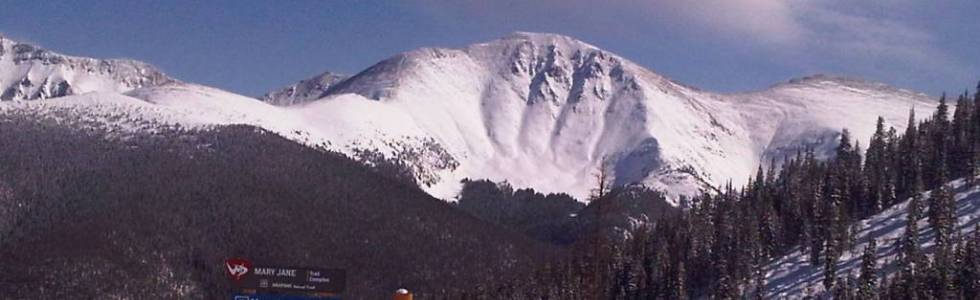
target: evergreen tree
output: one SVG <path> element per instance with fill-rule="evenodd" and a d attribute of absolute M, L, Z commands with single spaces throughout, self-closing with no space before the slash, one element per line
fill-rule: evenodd
<path fill-rule="evenodd" d="M 679 260 L 677 263 L 677 270 L 676 270 L 672 288 L 671 299 L 684 300 L 688 299 L 688 293 L 686 285 L 686 276 L 687 272 L 683 260 Z"/>
<path fill-rule="evenodd" d="M 825 246 L 826 250 L 823 256 L 823 269 L 824 275 L 823 284 L 826 290 L 832 290 L 835 288 L 837 277 L 836 278 L 837 265 L 840 257 L 841 249 L 836 238 L 832 236 L 827 238 L 826 239 Z M 834 232 L 831 230 L 827 232 Z"/>
<path fill-rule="evenodd" d="M 897 202 L 896 189 L 894 182 L 890 180 L 886 180 L 882 189 L 883 196 L 882 201 L 884 206 L 881 208 L 886 208 L 893 205 Z"/>
<path fill-rule="evenodd" d="M 975 92 L 973 102 L 973 111 L 971 119 L 971 139 L 975 147 L 980 141 L 980 83 L 978 83 L 977 89 Z"/>
<path fill-rule="evenodd" d="M 754 299 L 758 299 L 760 300 L 764 299 L 767 293 L 765 277 L 763 270 L 761 265 L 757 265 L 753 273 L 754 292 Z"/>
<path fill-rule="evenodd" d="M 980 247 L 980 224 L 975 225 L 973 236 L 966 243 L 964 254 L 964 259 L 960 265 L 959 286 L 962 290 L 964 299 L 976 299 L 980 298 Z"/>
<path fill-rule="evenodd" d="M 917 180 L 918 183 L 914 184 L 914 188 L 907 207 L 907 215 L 905 231 L 902 238 L 900 262 L 902 264 L 901 269 L 903 278 L 909 279 L 916 275 L 916 268 L 922 268 L 922 261 L 920 252 L 918 222 L 922 217 L 922 204 L 921 181 Z"/>
<path fill-rule="evenodd" d="M 867 204 L 863 209 L 862 217 L 874 214 L 882 210 L 884 206 L 891 203 L 886 203 L 889 194 L 888 187 L 887 144 L 887 138 L 884 126 L 884 119 L 878 116 L 876 130 L 872 137 L 865 155 L 865 162 L 863 170 L 868 189 L 867 194 L 869 198 Z"/>
<path fill-rule="evenodd" d="M 938 298 L 942 299 L 946 299 L 954 289 L 955 285 L 952 271 L 955 267 L 953 259 L 953 231 L 955 227 L 955 208 L 950 189 L 947 185 L 941 185 L 934 193 L 930 199 L 929 220 L 935 233 L 936 247 L 934 257 L 933 270 L 935 274 L 936 283 L 933 289 Z"/>
<path fill-rule="evenodd" d="M 829 218 L 825 218 L 825 228 L 833 232 L 825 233 L 826 237 L 836 239 L 833 244 L 837 247 L 836 252 L 839 256 L 845 249 L 850 248 L 849 219 L 850 215 L 860 210 L 863 205 L 861 191 L 864 189 L 861 182 L 861 162 L 859 146 L 851 146 L 849 130 L 843 129 L 841 135 L 841 140 L 837 150 L 837 156 L 827 171 L 829 177 L 825 186 L 824 196 L 828 200 L 824 203 L 830 205 L 826 207 Z"/>
<path fill-rule="evenodd" d="M 967 177 L 967 183 L 971 184 L 975 183 L 978 176 L 980 176 L 980 164 L 978 164 L 978 160 L 980 160 L 980 150 L 976 141 L 970 141 L 968 146 L 969 150 L 967 154 L 969 157 L 965 162 L 964 168 L 966 173 L 962 175 Z"/>
<path fill-rule="evenodd" d="M 854 298 L 853 291 L 854 279 L 850 276 L 845 277 L 838 277 L 836 280 L 836 284 L 833 289 L 830 290 L 833 297 L 833 299 L 850 300 Z"/>
<path fill-rule="evenodd" d="M 956 98 L 956 109 L 953 113 L 953 117 L 952 126 L 946 134 L 950 136 L 950 147 L 948 157 L 947 167 L 952 178 L 958 178 L 967 174 L 968 160 L 973 158 L 970 152 L 972 142 L 970 139 L 970 127 L 973 110 L 973 103 L 968 98 L 966 93 L 965 93 Z"/>
<path fill-rule="evenodd" d="M 876 296 L 878 292 L 877 279 L 878 279 L 877 274 L 878 271 L 876 257 L 876 240 L 872 238 L 866 247 L 862 256 L 862 262 L 860 271 L 858 299 L 868 300 L 877 298 Z"/>
<path fill-rule="evenodd" d="M 945 92 L 940 99 L 940 102 L 928 128 L 930 146 L 927 150 L 929 154 L 928 157 L 931 165 L 923 170 L 927 171 L 923 176 L 926 182 L 926 188 L 936 187 L 944 183 L 945 176 L 950 174 L 939 174 L 938 171 L 948 171 L 948 139 L 950 124 L 949 125 L 948 108 L 946 101 Z"/>
<path fill-rule="evenodd" d="M 810 261 L 812 265 L 818 265 L 822 264 L 822 256 L 825 249 L 825 243 L 830 231 L 828 225 L 834 221 L 833 216 L 829 214 L 828 203 L 829 201 L 825 199 L 825 193 L 831 190 L 829 181 L 830 177 L 828 173 L 824 180 L 817 183 L 817 187 L 813 189 L 813 199 L 810 199 L 810 209 L 813 213 L 811 225 L 808 231 L 808 237 L 810 241 Z"/>
<path fill-rule="evenodd" d="M 915 112 L 914 108 L 909 111 L 909 117 L 906 129 L 899 142 L 896 159 L 897 170 L 896 175 L 898 180 L 897 188 L 900 195 L 909 195 L 917 178 L 921 178 L 921 171 L 919 168 L 920 161 L 919 152 L 918 131 L 917 124 L 915 120 Z"/>
<path fill-rule="evenodd" d="M 952 128 L 950 128 L 951 142 L 950 154 L 948 156 L 949 161 L 948 165 L 951 178 L 957 178 L 965 176 L 971 172 L 970 168 L 971 162 L 974 157 L 973 150 L 974 148 L 970 130 L 972 113 L 974 109 L 972 106 L 972 102 L 968 100 L 968 95 L 965 93 L 958 97 L 952 123 Z"/>
<path fill-rule="evenodd" d="M 737 284 L 730 274 L 724 272 L 719 280 L 718 286 L 713 299 L 739 299 L 740 297 L 737 286 Z"/>
<path fill-rule="evenodd" d="M 968 154 L 972 156 L 966 161 L 967 165 L 967 172 L 964 176 L 968 176 L 968 181 L 972 184 L 976 177 L 980 176 L 980 82 L 976 88 L 973 101 L 973 112 L 970 119 L 971 124 L 968 145 L 971 148 Z"/>
<path fill-rule="evenodd" d="M 763 207 L 758 217 L 759 219 L 759 225 L 758 234 L 760 239 L 761 247 L 759 255 L 761 261 L 764 262 L 776 255 L 779 248 L 778 239 L 779 232 L 777 214 L 775 210 L 771 206 Z"/>
<path fill-rule="evenodd" d="M 946 93 L 943 93 L 940 99 L 936 110 L 933 116 L 933 121 L 936 122 L 935 124 L 937 131 L 945 131 L 949 126 L 949 118 L 948 107 L 946 99 Z"/>
<path fill-rule="evenodd" d="M 940 250 L 949 250 L 952 243 L 952 238 L 956 220 L 955 213 L 955 204 L 952 199 L 950 188 L 948 185 L 941 185 L 933 194 L 930 198 L 929 207 L 929 222 L 936 234 L 936 243 Z"/>

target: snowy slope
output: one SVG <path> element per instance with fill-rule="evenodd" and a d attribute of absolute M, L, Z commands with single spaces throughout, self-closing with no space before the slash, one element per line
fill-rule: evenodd
<path fill-rule="evenodd" d="M 218 125 L 245 124 L 259 126 L 311 147 L 340 151 L 355 158 L 368 157 L 375 153 L 399 159 L 412 169 L 420 183 L 435 183 L 444 169 L 453 169 L 457 163 L 430 139 L 416 138 L 425 135 L 417 128 L 402 126 L 392 130 L 382 131 L 378 129 L 411 122 L 410 118 L 403 113 L 354 95 L 349 95 L 328 103 L 312 103 L 307 106 L 281 107 L 218 89 L 188 83 L 172 83 L 166 85 L 132 90 L 123 94 L 108 92 L 97 92 L 54 98 L 43 101 L 17 101 L 0 103 L 0 114 L 17 114 L 53 118 L 68 125 L 106 131 L 116 138 L 127 138 L 156 132 L 162 127 L 206 128 Z"/>
<path fill-rule="evenodd" d="M 857 243 L 852 251 L 845 251 L 838 264 L 838 277 L 858 276 L 863 249 L 872 238 L 876 239 L 878 245 L 876 255 L 879 268 L 884 276 L 891 276 L 897 274 L 898 246 L 906 224 L 908 200 L 863 221 L 858 224 Z M 801 299 L 809 292 L 816 295 L 824 291 L 822 284 L 823 275 L 821 267 L 812 266 L 797 248 L 791 254 L 778 259 L 766 267 L 766 275 L 768 298 L 780 298 Z M 951 182 L 956 203 L 957 224 L 956 229 L 965 236 L 969 236 L 980 221 L 980 187 L 967 185 L 963 179 Z M 926 218 L 919 220 L 920 244 L 924 249 L 924 253 L 931 255 L 934 246 L 935 234 Z M 927 215 L 928 206 L 927 201 L 931 192 L 925 192 L 922 205 L 925 210 L 923 216 Z"/>
<path fill-rule="evenodd" d="M 285 106 L 303 103 L 315 100 L 321 98 L 331 86 L 347 78 L 347 76 L 332 73 L 328 72 L 324 72 L 311 78 L 303 80 L 295 84 L 290 85 L 275 91 L 270 92 L 264 95 L 261 99 L 265 102 L 276 105 Z"/>
<path fill-rule="evenodd" d="M 417 127 L 411 126 L 413 120 L 402 112 L 355 95 L 343 95 L 329 102 L 316 102 L 283 107 L 210 87 L 191 84 L 171 84 L 163 86 L 133 90 L 125 95 L 168 109 L 169 115 L 176 119 L 205 120 L 204 124 L 248 124 L 262 127 L 304 144 L 342 152 L 356 158 L 376 153 L 400 159 L 412 168 L 419 182 L 425 184 L 435 184 L 440 177 L 439 173 L 455 167 L 456 162 L 436 143 Z"/>
<path fill-rule="evenodd" d="M 7 39 L 0 35 L 0 101 L 44 99 L 96 91 L 107 92 L 123 92 L 136 88 L 160 85 L 175 81 L 150 65 L 138 61 L 114 59 L 105 60 L 67 56 L 52 52 L 27 43 L 22 43 Z"/>
<path fill-rule="evenodd" d="M 204 110 L 190 106 L 196 103 L 156 103 L 123 94 L 108 92 L 92 92 L 78 95 L 74 95 L 38 101 L 14 101 L 0 104 L 0 113 L 32 116 L 49 118 L 67 125 L 83 128 L 103 130 L 111 133 L 112 137 L 123 138 L 138 135 L 151 134 L 164 127 L 204 128 L 219 125 L 256 123 L 256 119 L 247 117 L 250 113 L 238 114 L 234 111 L 223 108 L 216 110 Z M 151 98 L 146 94 L 139 94 L 135 96 Z M 140 91 L 146 93 L 152 91 Z"/>
<path fill-rule="evenodd" d="M 884 84 L 824 75 L 817 75 L 788 81 L 759 92 L 729 95 L 737 103 L 743 103 L 742 116 L 752 128 L 756 146 L 763 149 L 764 156 L 781 158 L 785 154 L 795 152 L 798 145 L 806 143 L 822 146 L 817 148 L 818 154 L 831 155 L 834 145 L 825 141 L 834 139 L 841 129 L 846 126 L 864 147 L 875 130 L 875 121 L 878 116 L 885 117 L 886 126 L 894 126 L 901 131 L 907 122 L 909 110 L 914 107 L 922 111 L 931 112 L 936 103 L 920 94 L 888 86 Z"/>
<path fill-rule="evenodd" d="M 402 126 L 417 127 L 445 148 L 461 165 L 428 190 L 443 198 L 453 197 L 458 180 L 468 177 L 510 181 L 514 186 L 531 187 L 546 192 L 568 192 L 583 199 L 595 184 L 592 176 L 601 166 L 610 169 L 620 184 L 639 182 L 668 190 L 672 195 L 693 194 L 731 180 L 742 183 L 756 166 L 770 156 L 778 156 L 804 143 L 827 149 L 833 148 L 840 128 L 849 127 L 859 139 L 867 141 L 879 113 L 900 130 L 911 106 L 928 107 L 935 105 L 923 95 L 860 81 L 827 76 L 817 76 L 784 83 L 762 91 L 729 95 L 705 92 L 679 84 L 627 60 L 572 38 L 550 34 L 516 33 L 508 37 L 459 49 L 428 48 L 399 54 L 333 86 L 320 102 L 333 102 L 335 98 L 356 94 L 408 115 L 414 121 L 377 129 L 384 133 Z"/>
<path fill-rule="evenodd" d="M 729 180 L 742 183 L 760 163 L 807 143 L 820 149 L 831 149 L 837 142 L 838 131 L 846 126 L 865 142 L 873 130 L 875 117 L 882 115 L 900 130 L 911 106 L 929 109 L 935 104 L 923 95 L 868 82 L 827 76 L 815 76 L 782 83 L 762 91 L 734 94 L 716 94 L 682 85 L 607 51 L 565 36 L 531 33 L 516 33 L 503 38 L 458 49 L 425 48 L 396 55 L 346 79 L 318 76 L 270 95 L 263 101 L 203 86 L 180 83 L 159 84 L 152 80 L 139 84 L 98 88 L 104 92 L 125 92 L 125 106 L 104 104 L 116 110 L 150 105 L 158 115 L 147 118 L 167 124 L 187 122 L 193 126 L 240 123 L 257 125 L 309 145 L 324 147 L 358 157 L 379 154 L 407 162 L 426 191 L 444 200 L 455 198 L 463 178 L 505 180 L 517 187 L 530 187 L 543 192 L 565 192 L 584 200 L 595 185 L 593 177 L 601 167 L 610 171 L 618 184 L 639 183 L 666 190 L 673 196 L 694 194 L 723 184 Z M 56 100 L 54 106 L 76 106 Z M 318 92 L 324 97 L 310 101 Z"/>

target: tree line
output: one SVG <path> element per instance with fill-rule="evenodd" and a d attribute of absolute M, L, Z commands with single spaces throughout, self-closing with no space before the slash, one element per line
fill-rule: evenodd
<path fill-rule="evenodd" d="M 716 299 L 766 298 L 766 284 L 762 266 L 796 249 L 804 253 L 809 263 L 824 270 L 820 283 L 826 292 L 803 296 L 810 298 L 861 299 L 976 299 L 980 294 L 980 236 L 962 237 L 956 229 L 955 201 L 948 181 L 966 177 L 971 184 L 980 171 L 980 92 L 956 95 L 952 108 L 944 93 L 932 114 L 925 118 L 915 118 L 916 108 L 911 108 L 903 133 L 890 126 L 879 116 L 876 130 L 864 148 L 846 129 L 841 131 L 835 157 L 825 160 L 817 159 L 813 149 L 804 148 L 789 156 L 760 167 L 743 187 L 728 183 L 717 192 L 692 197 L 684 213 L 672 215 L 633 230 L 622 240 L 599 233 L 582 238 L 571 246 L 572 254 L 541 267 L 533 276 L 514 281 L 485 281 L 477 291 L 440 295 L 444 299 L 685 299 L 706 297 Z M 855 249 L 855 222 L 881 212 L 908 198 L 909 217 L 898 255 L 900 273 L 883 279 L 874 256 L 877 245 L 873 240 L 865 249 Z M 858 278 L 840 278 L 836 272 L 844 251 L 863 251 L 861 270 Z M 924 218 L 935 232 L 935 244 L 929 257 L 921 246 L 922 234 L 918 222 Z M 592 202 L 618 196 L 615 191 L 592 198 Z M 932 189 L 927 198 L 922 193 Z"/>

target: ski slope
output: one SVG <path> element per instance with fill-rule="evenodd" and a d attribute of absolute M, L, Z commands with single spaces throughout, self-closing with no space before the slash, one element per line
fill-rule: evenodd
<path fill-rule="evenodd" d="M 906 225 L 908 200 L 872 217 L 858 222 L 857 243 L 853 248 L 844 252 L 838 264 L 837 277 L 847 278 L 849 276 L 857 278 L 859 274 L 862 254 L 865 247 L 872 238 L 877 240 L 877 264 L 881 272 L 879 279 L 897 274 L 898 247 Z M 788 255 L 775 260 L 765 268 L 766 278 L 767 298 L 801 299 L 809 293 L 814 296 L 824 292 L 822 266 L 813 266 L 808 262 L 807 255 L 801 255 L 798 247 Z M 957 229 L 964 236 L 969 236 L 980 221 L 980 187 L 967 185 L 964 179 L 950 182 L 956 203 Z M 920 242 L 924 254 L 931 255 L 933 251 L 935 235 L 927 219 L 924 217 L 918 221 Z M 931 192 L 924 192 L 922 200 L 923 216 L 928 215 L 928 200 Z"/>

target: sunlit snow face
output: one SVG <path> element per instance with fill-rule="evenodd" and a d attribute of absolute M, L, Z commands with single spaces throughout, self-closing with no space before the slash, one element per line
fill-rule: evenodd
<path fill-rule="evenodd" d="M 727 182 L 744 182 L 755 168 L 805 145 L 820 149 L 831 149 L 841 128 L 849 128 L 857 139 L 866 139 L 873 130 L 873 120 L 879 115 L 900 129 L 911 102 L 926 108 L 932 104 L 922 95 L 865 82 L 825 76 L 800 79 L 754 93 L 720 94 L 689 88 L 606 51 L 568 37 L 521 32 L 508 37 L 459 49 L 426 49 L 404 53 L 327 88 L 331 79 L 321 76 L 283 89 L 293 97 L 303 92 L 323 96 L 293 105 L 276 105 L 208 87 L 191 84 L 173 84 L 137 89 L 113 97 L 116 87 L 103 88 L 95 85 L 86 88 L 107 89 L 108 95 L 70 97 L 31 108 L 85 116 L 89 124 L 109 124 L 135 132 L 156 126 L 207 126 L 227 124 L 253 124 L 313 147 L 323 147 L 357 157 L 369 154 L 407 162 L 426 191 L 444 199 L 454 199 L 463 178 L 485 178 L 545 192 L 565 192 L 584 200 L 595 183 L 591 179 L 597 170 L 606 167 L 618 184 L 639 183 L 667 191 L 672 199 L 709 190 Z M 84 81 L 74 80 L 73 89 L 83 86 Z M 87 105 L 88 115 L 81 114 L 81 105 Z M 138 73 L 147 72 L 136 63 Z M 106 113 L 92 113 L 93 107 Z"/>

